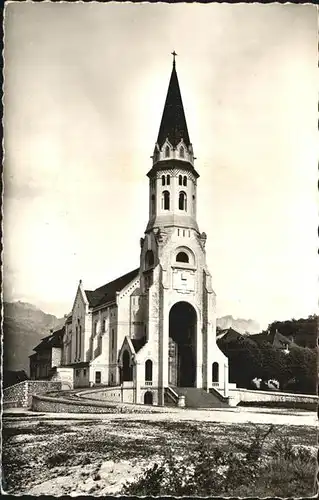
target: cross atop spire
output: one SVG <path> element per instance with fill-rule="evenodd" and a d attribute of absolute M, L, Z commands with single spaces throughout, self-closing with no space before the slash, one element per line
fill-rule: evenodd
<path fill-rule="evenodd" d="M 178 55 L 175 51 L 175 50 L 171 53 L 173 56 L 173 67 L 175 67 L 175 57 Z"/>

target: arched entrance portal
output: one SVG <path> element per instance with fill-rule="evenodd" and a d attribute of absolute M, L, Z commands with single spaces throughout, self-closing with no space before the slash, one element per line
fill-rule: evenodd
<path fill-rule="evenodd" d="M 196 312 L 192 305 L 186 302 L 177 302 L 171 309 L 169 315 L 169 381 L 170 385 L 174 385 L 182 387 L 194 387 L 196 379 L 196 333 L 197 317 Z"/>

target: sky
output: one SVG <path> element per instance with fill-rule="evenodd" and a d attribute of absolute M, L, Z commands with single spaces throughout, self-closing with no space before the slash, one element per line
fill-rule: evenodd
<path fill-rule="evenodd" d="M 4 216 L 4 300 L 30 302 L 45 311 L 60 316 L 70 312 L 80 278 L 86 289 L 93 289 L 139 266 L 140 241 L 148 220 L 148 172 L 159 127 L 172 66 L 172 50 L 177 51 L 176 65 L 190 137 L 197 158 L 195 166 L 200 175 L 197 195 L 198 225 L 208 236 L 206 247 L 207 259 L 217 297 L 217 314 L 256 320 L 263 328 L 272 321 L 303 317 L 317 312 L 318 296 L 317 227 L 317 10 L 315 5 L 271 4 L 237 4 L 23 3 L 6 3 L 5 13 Z"/>

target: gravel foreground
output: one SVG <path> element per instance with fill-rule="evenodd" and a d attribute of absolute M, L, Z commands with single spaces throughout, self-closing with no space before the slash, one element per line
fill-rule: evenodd
<path fill-rule="evenodd" d="M 154 463 L 159 463 L 168 451 L 173 451 L 174 455 L 183 458 L 196 446 L 199 432 L 212 443 L 212 447 L 218 445 L 227 450 L 236 449 L 237 443 L 249 442 L 257 426 L 266 431 L 270 424 L 236 423 L 226 423 L 209 421 L 213 412 L 206 412 L 206 421 L 196 420 L 196 411 L 191 420 L 185 411 L 181 420 L 177 415 L 146 415 L 116 416 L 82 417 L 61 415 L 57 418 L 48 415 L 26 414 L 22 417 L 19 413 L 4 415 L 3 423 L 3 490 L 9 494 L 48 495 L 56 496 L 65 495 L 75 496 L 88 494 L 96 496 L 120 494 L 123 484 L 129 481 L 136 481 L 140 474 Z M 274 429 L 265 445 L 265 454 L 274 441 L 280 437 L 289 437 L 294 445 L 308 447 L 315 455 L 317 447 L 317 426 L 295 425 L 275 425 Z"/>

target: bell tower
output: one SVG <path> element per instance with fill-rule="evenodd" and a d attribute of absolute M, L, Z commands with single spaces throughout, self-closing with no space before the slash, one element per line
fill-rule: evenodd
<path fill-rule="evenodd" d="M 196 219 L 196 196 L 197 180 L 199 176 L 194 167 L 193 147 L 190 141 L 176 69 L 175 57 L 177 53 L 173 52 L 174 57 L 173 66 L 159 131 L 152 158 L 152 169 L 148 172 L 149 182 L 149 219 L 146 232 L 161 228 L 177 226 L 198 231 Z"/>
<path fill-rule="evenodd" d="M 221 364 L 217 383 L 228 383 L 228 361 L 216 345 L 215 296 L 211 282 L 211 276 L 207 267 L 205 250 L 206 234 L 199 231 L 196 215 L 198 173 L 195 169 L 193 148 L 189 136 L 176 69 L 175 52 L 173 52 L 173 65 L 158 135 L 152 157 L 152 167 L 147 174 L 149 181 L 149 216 L 144 236 L 141 240 L 140 269 L 140 286 L 144 307 L 144 329 L 147 343 L 156 366 L 157 381 L 159 392 L 158 400 L 163 404 L 165 389 L 170 386 L 176 387 L 211 388 L 213 383 L 213 362 Z"/>

